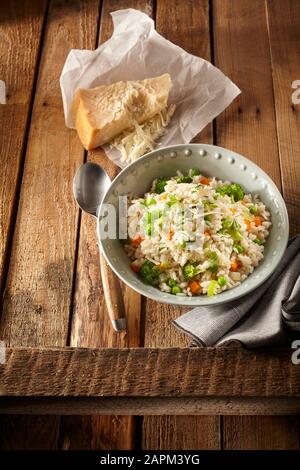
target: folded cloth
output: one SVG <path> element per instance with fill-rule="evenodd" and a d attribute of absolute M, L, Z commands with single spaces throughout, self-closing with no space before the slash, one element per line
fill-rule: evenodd
<path fill-rule="evenodd" d="M 238 299 L 223 305 L 209 307 L 198 307 L 182 315 L 172 322 L 176 327 L 191 336 L 196 344 L 203 346 L 223 345 L 233 342 L 237 342 L 249 348 L 253 348 L 273 344 L 282 344 L 286 342 L 290 333 L 300 332 L 300 234 L 290 240 L 284 256 L 279 265 L 271 276 L 260 286 L 254 291 Z"/>

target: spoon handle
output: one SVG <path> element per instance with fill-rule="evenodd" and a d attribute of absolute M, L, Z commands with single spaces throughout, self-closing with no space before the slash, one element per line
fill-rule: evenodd
<path fill-rule="evenodd" d="M 125 310 L 121 288 L 120 283 L 117 277 L 108 265 L 102 253 L 100 253 L 100 259 L 101 273 L 103 289 L 109 315 L 114 329 L 118 332 L 126 330 L 126 323 Z"/>

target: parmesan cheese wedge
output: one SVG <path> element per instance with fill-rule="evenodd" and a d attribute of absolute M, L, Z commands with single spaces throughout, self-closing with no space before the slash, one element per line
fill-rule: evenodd
<path fill-rule="evenodd" d="M 110 141 L 125 130 L 134 129 L 137 124 L 141 124 L 160 112 L 166 108 L 169 92 L 172 85 L 171 79 L 169 74 L 164 74 L 158 77 L 137 81 L 118 82 L 114 84 L 106 86 L 101 86 L 91 89 L 78 89 L 75 94 L 72 105 L 72 112 L 76 128 L 80 139 L 82 143 L 87 150 L 93 149 Z"/>

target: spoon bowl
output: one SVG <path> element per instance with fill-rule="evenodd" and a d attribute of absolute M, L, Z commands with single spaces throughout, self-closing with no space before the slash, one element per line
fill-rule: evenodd
<path fill-rule="evenodd" d="M 74 177 L 73 184 L 73 192 L 75 200 L 81 209 L 97 218 L 97 211 L 100 205 L 104 195 L 111 183 L 110 178 L 102 167 L 95 163 L 91 162 L 87 162 L 79 167 Z"/>

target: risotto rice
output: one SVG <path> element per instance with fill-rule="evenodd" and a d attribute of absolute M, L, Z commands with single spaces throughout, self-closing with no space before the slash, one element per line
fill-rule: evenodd
<path fill-rule="evenodd" d="M 206 295 L 211 296 L 235 287 L 245 280 L 263 258 L 264 247 L 271 225 L 270 213 L 257 195 L 246 194 L 243 188 L 238 184 L 204 176 L 196 169 L 191 169 L 186 176 L 179 172 L 174 177 L 157 179 L 153 181 L 150 191 L 141 198 L 135 199 L 130 196 L 127 219 L 129 237 L 124 247 L 132 262 L 131 267 L 145 283 L 157 286 L 161 291 L 180 296 Z"/>

